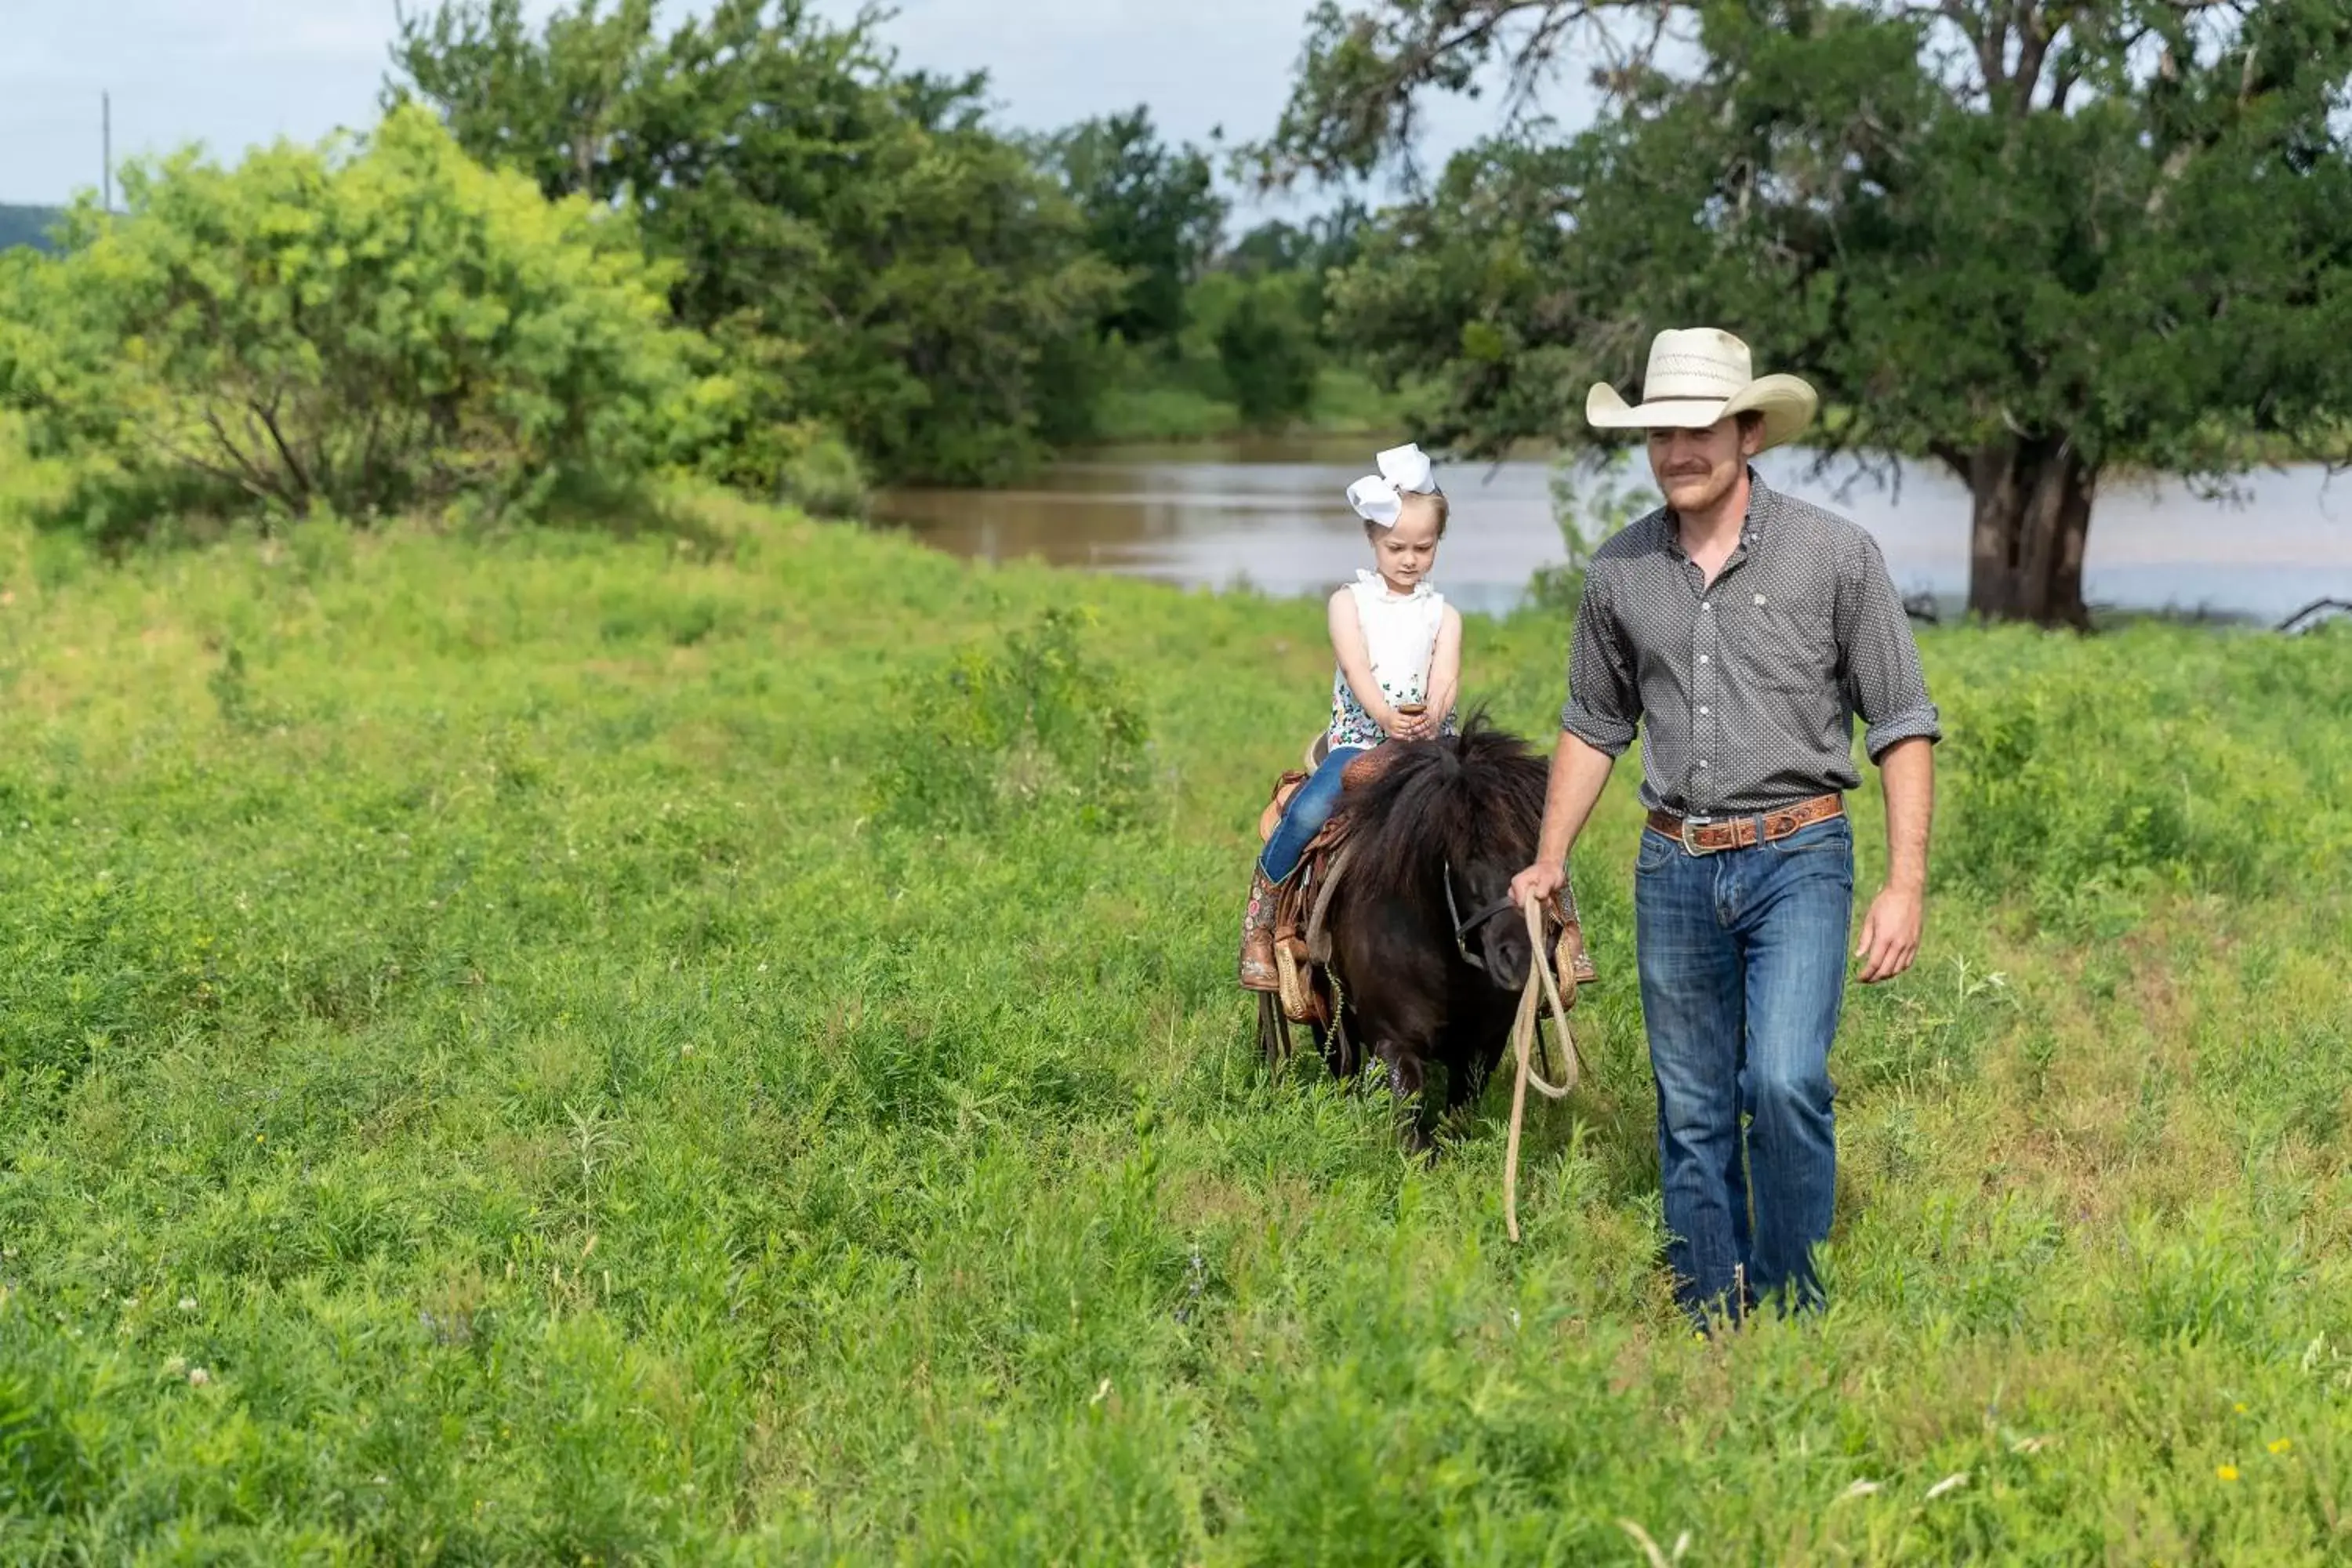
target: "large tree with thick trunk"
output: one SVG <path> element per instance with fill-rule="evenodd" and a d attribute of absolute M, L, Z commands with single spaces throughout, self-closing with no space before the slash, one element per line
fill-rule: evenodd
<path fill-rule="evenodd" d="M 1973 496 L 1970 608 L 1990 617 L 2082 625 L 2084 551 L 2101 476 L 2136 470 L 2216 478 L 2279 454 L 2352 460 L 2352 6 L 2340 0 L 2088 0 L 1748 1 L 1688 9 L 1604 0 L 1386 0 L 1353 12 L 1328 1 L 1317 12 L 1284 121 L 1258 154 L 1269 180 L 1359 175 L 1411 154 L 1418 110 L 1428 95 L 1507 80 L 1505 124 L 1387 213 L 1333 297 L 1344 330 L 1396 374 L 1426 376 L 1443 390 L 1422 437 L 1480 455 L 1523 437 L 1580 439 L 1585 387 L 1596 378 L 1632 387 L 1654 330 L 1707 322 L 1740 331 L 1765 367 L 1806 374 L 1824 395 L 1817 447 L 1939 461 Z M 1528 112 L 1547 79 L 1581 58 L 1604 100 L 1594 124 L 1569 137 Z"/>

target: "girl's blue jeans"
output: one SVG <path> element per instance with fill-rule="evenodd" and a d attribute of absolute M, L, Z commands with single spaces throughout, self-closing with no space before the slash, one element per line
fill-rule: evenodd
<path fill-rule="evenodd" d="M 1258 866 L 1267 879 L 1278 886 L 1296 871 L 1307 846 L 1332 816 L 1341 791 L 1342 773 L 1348 763 L 1370 748 L 1347 746 L 1332 748 L 1314 773 L 1294 793 L 1278 825 L 1263 849 Z"/>

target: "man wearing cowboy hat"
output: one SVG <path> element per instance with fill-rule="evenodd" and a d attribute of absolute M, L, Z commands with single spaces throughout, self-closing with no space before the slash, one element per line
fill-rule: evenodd
<path fill-rule="evenodd" d="M 1890 855 L 1888 880 L 1868 907 L 1857 952 L 1864 983 L 1886 981 L 1910 966 L 1920 937 L 1937 710 L 1929 699 L 1908 622 L 1874 541 L 1853 523 L 1766 486 L 1748 459 L 1803 430 L 1818 406 L 1813 389 L 1792 375 L 1753 376 L 1748 346 L 1727 331 L 1664 331 L 1653 342 L 1640 405 L 1630 406 L 1605 384 L 1591 388 L 1586 417 L 1599 430 L 1644 429 L 1650 465 L 1667 504 L 1613 535 L 1592 555 L 1572 637 L 1569 687 L 1537 862 L 1514 879 L 1514 899 L 1549 895 L 1618 756 L 1641 732 L 1646 829 L 1635 871 L 1637 967 L 1656 1089 L 1664 1211 L 1677 1297 L 1694 1314 L 1743 1313 L 1759 1299 L 1801 1308 L 1821 1299 L 1811 1255 L 1831 1228 L 1835 1144 L 1827 1058 L 1842 1006 L 1853 899 L 1853 846 L 1842 796 L 1861 783 L 1852 749 L 1855 714 L 1885 790 Z"/>

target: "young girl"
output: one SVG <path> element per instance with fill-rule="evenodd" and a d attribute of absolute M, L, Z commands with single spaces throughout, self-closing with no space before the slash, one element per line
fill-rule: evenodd
<path fill-rule="evenodd" d="M 1436 485 L 1429 458 L 1409 444 L 1377 454 L 1378 473 L 1350 484 L 1347 498 L 1364 521 L 1377 572 L 1358 571 L 1356 582 L 1334 593 L 1328 604 L 1328 627 L 1336 659 L 1327 756 L 1293 795 L 1256 864 L 1244 919 L 1239 963 L 1240 984 L 1250 990 L 1277 989 L 1273 951 L 1274 891 L 1297 870 L 1306 847 L 1329 817 L 1339 797 L 1343 770 L 1352 759 L 1389 740 L 1418 741 L 1454 732 L 1462 621 L 1427 580 L 1448 519 L 1448 502 Z"/>

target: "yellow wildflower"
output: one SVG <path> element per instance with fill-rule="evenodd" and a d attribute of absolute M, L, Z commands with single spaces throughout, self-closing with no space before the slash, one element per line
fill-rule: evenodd
<path fill-rule="evenodd" d="M 2223 1464 L 2217 1467 L 2217 1477 L 2224 1482 L 2235 1482 L 2239 1478 L 2239 1471 L 2234 1465 Z"/>
<path fill-rule="evenodd" d="M 2281 1437 L 2271 1442 L 2268 1446 L 2269 1452 L 2274 1455 L 2282 1455 L 2286 1453 L 2292 1448 L 2291 1439 L 2284 1437 Z"/>

